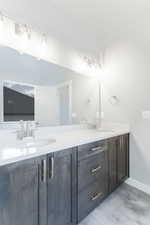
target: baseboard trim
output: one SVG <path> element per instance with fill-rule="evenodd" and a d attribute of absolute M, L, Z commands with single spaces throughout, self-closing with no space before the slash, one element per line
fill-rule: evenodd
<path fill-rule="evenodd" d="M 138 181 L 131 178 L 130 178 L 126 180 L 126 183 L 144 192 L 149 195 L 150 195 L 150 186 L 144 184 Z"/>

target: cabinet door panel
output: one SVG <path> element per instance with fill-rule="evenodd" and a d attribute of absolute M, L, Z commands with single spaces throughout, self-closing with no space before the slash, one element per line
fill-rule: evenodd
<path fill-rule="evenodd" d="M 33 160 L 28 160 L 23 162 L 15 163 L 10 165 L 4 166 L 0 168 L 0 224 L 5 225 L 38 225 L 38 163 Z"/>
<path fill-rule="evenodd" d="M 118 183 L 121 183 L 122 182 L 129 176 L 128 171 L 129 155 L 128 157 L 129 145 L 128 147 L 129 141 L 129 136 L 127 135 L 124 135 L 120 136 L 120 137 L 118 141 L 117 155 L 118 173 Z"/>
<path fill-rule="evenodd" d="M 53 154 L 55 155 L 53 156 L 49 156 L 49 170 L 53 170 L 54 171 L 49 171 L 48 174 L 51 174 L 48 183 L 48 225 L 68 225 L 72 224 L 72 150 L 69 151 L 60 153 Z M 53 162 L 53 164 L 50 157 L 54 157 Z"/>
<path fill-rule="evenodd" d="M 109 160 L 109 192 L 112 192 L 117 186 L 117 143 L 116 138 L 113 138 L 109 140 L 108 142 L 108 146 L 109 152 L 108 150 Z"/>

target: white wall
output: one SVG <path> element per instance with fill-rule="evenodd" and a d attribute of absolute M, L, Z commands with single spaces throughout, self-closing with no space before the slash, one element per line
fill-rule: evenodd
<path fill-rule="evenodd" d="M 144 120 L 142 117 L 142 111 L 146 110 L 150 110 L 150 52 L 140 43 L 125 41 L 119 42 L 119 41 L 108 48 L 106 53 L 102 81 L 103 85 L 102 96 L 102 110 L 104 113 L 104 120 L 112 121 L 117 122 L 129 122 L 131 127 L 130 160 L 131 174 L 131 178 L 135 179 L 141 182 L 150 186 L 150 120 Z M 111 105 L 109 101 L 110 97 L 114 95 L 117 96 L 120 102 L 116 105 Z"/>

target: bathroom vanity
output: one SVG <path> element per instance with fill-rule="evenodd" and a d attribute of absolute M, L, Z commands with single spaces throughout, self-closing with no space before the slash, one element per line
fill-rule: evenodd
<path fill-rule="evenodd" d="M 123 182 L 129 177 L 129 133 L 125 133 L 120 135 L 107 135 L 107 137 L 93 139 L 93 142 L 88 140 L 83 142 L 85 144 L 77 144 L 71 147 L 67 146 L 60 148 L 60 146 L 56 149 L 54 144 L 41 154 L 41 152 L 37 155 L 32 154 L 27 157 L 27 155 L 20 158 L 19 157 L 8 162 L 1 160 L 0 173 L 0 225 L 73 225 L 77 224 L 83 219 L 103 201 L 111 193 Z M 69 132 L 68 133 L 68 144 L 69 142 Z M 76 139 L 76 137 L 71 138 Z"/>
<path fill-rule="evenodd" d="M 99 118 L 101 111 L 100 86 L 98 81 L 91 76 L 82 76 L 73 71 L 55 64 L 46 61 L 40 60 L 26 54 L 21 55 L 15 50 L 5 47 L 0 47 L 0 58 L 1 62 L 0 73 L 0 225 L 73 225 L 78 224 L 129 176 L 129 129 L 119 125 L 114 129 L 99 130 L 93 128 L 98 127 L 100 123 Z"/>

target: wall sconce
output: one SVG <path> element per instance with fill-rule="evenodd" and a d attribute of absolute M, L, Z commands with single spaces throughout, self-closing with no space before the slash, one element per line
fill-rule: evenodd
<path fill-rule="evenodd" d="M 16 23 L 14 24 L 15 30 L 15 34 L 18 36 L 26 35 L 27 39 L 30 40 L 31 38 L 31 28 L 26 24 L 20 24 Z"/>

